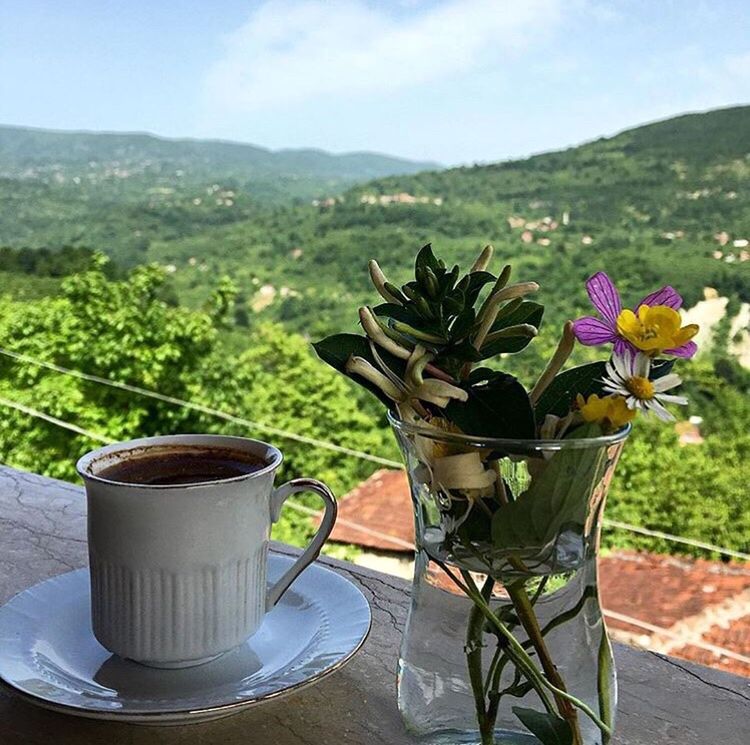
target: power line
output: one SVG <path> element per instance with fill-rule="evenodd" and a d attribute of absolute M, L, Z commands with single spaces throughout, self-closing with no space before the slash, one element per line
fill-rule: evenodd
<path fill-rule="evenodd" d="M 69 422 L 51 416 L 34 408 L 0 397 L 0 405 L 11 408 L 59 427 L 107 445 L 116 441 L 112 438 L 87 430 Z M 396 537 L 358 524 L 340 517 L 336 523 L 344 525 L 362 533 L 391 543 L 401 549 L 414 550 L 414 545 Z M 310 516 L 319 517 L 321 512 L 289 500 L 286 504 L 297 511 Z"/>
<path fill-rule="evenodd" d="M 0 405 L 15 409 L 21 412 L 40 419 L 59 427 L 84 436 L 104 444 L 109 444 L 113 442 L 110 438 L 88 431 L 73 424 L 49 415 L 45 413 L 19 403 L 4 398 L 0 398 Z"/>
<path fill-rule="evenodd" d="M 144 396 L 220 418 L 224 420 L 281 437 L 382 465 L 399 470 L 403 469 L 402 463 L 322 440 L 301 435 L 257 422 L 207 406 L 139 387 L 61 366 L 0 347 L 1 354 L 19 361 L 45 368 L 58 373 Z M 740 559 L 750 561 L 750 554 L 693 539 L 605 518 L 602 521 L 605 526 L 628 531 L 650 537 L 662 539 Z"/>
<path fill-rule="evenodd" d="M 49 369 L 58 373 L 148 397 L 212 416 L 253 429 L 257 429 L 284 438 L 347 455 L 393 468 L 403 468 L 400 462 L 384 458 L 329 442 L 291 432 L 231 414 L 215 408 L 167 395 L 151 390 L 75 370 L 44 361 L 5 349 L 0 347 L 0 353 L 17 360 Z"/>
<path fill-rule="evenodd" d="M 750 554 L 730 549 L 725 548 L 712 544 L 689 538 L 678 536 L 660 531 L 645 528 L 605 518 L 603 522 L 606 526 L 629 531 L 651 537 L 664 539 L 673 542 L 679 543 L 741 559 L 750 561 Z"/>

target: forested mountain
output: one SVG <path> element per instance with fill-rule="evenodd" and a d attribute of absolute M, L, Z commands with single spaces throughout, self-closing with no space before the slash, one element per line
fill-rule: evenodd
<path fill-rule="evenodd" d="M 726 218 L 733 220 L 733 229 L 750 230 L 747 193 L 741 193 L 750 178 L 750 107 L 738 107 L 697 114 L 686 115 L 629 130 L 610 138 L 604 138 L 576 147 L 509 162 L 383 179 L 366 185 L 361 193 L 390 193 L 404 191 L 423 196 L 436 196 L 455 204 L 478 203 L 490 205 L 504 204 L 528 211 L 530 201 L 540 209 L 561 213 L 566 210 L 593 227 L 604 220 L 611 226 L 646 226 L 673 231 L 689 227 L 703 234 L 721 225 L 715 221 Z"/>
<path fill-rule="evenodd" d="M 125 133 L 58 131 L 0 125 L 0 175 L 8 177 L 39 178 L 59 176 L 102 181 L 108 177 L 121 178 L 151 176 L 169 179 L 202 180 L 209 178 L 233 178 L 252 189 L 253 182 L 274 180 L 307 182 L 309 189 L 315 184 L 321 187 L 366 180 L 399 173 L 411 173 L 436 167 L 435 163 L 419 162 L 368 152 L 334 154 L 314 149 L 284 149 L 275 151 L 252 145 L 230 141 L 165 138 L 143 133 Z"/>
<path fill-rule="evenodd" d="M 208 226 L 226 224 L 252 217 L 263 206 L 338 194 L 351 184 L 390 174 L 409 173 L 437 166 L 433 163 L 420 163 L 373 153 L 332 154 L 312 149 L 274 151 L 235 142 L 166 139 L 145 134 L 67 132 L 0 126 L 0 244 L 56 247 L 67 244 L 93 246 L 104 249 L 130 265 L 141 261 L 148 242 L 155 238 L 174 238 L 198 232 Z"/>
<path fill-rule="evenodd" d="M 750 106 L 673 118 L 563 151 L 511 162 L 385 177 L 342 189 L 342 181 L 307 192 L 280 177 L 262 183 L 223 173 L 202 183 L 207 149 L 163 170 L 149 165 L 123 176 L 129 145 L 107 165 L 88 166 L 89 155 L 49 161 L 41 147 L 30 163 L 0 179 L 0 347 L 214 406 L 242 416 L 387 457 L 396 455 L 385 425 L 361 393 L 334 377 L 311 357 L 306 340 L 355 326 L 357 306 L 375 301 L 366 262 L 375 256 L 394 283 L 406 281 L 417 248 L 430 241 L 440 257 L 467 265 L 486 242 L 496 245 L 496 263 L 513 263 L 514 279 L 539 281 L 546 315 L 539 335 L 522 355 L 497 362 L 529 385 L 549 357 L 564 320 L 591 311 L 583 283 L 597 269 L 609 272 L 629 305 L 663 284 L 673 284 L 693 306 L 710 286 L 729 299 L 730 316 L 750 299 Z M 712 351 L 682 368 L 691 402 L 679 415 L 702 417 L 703 446 L 677 448 L 674 429 L 638 422 L 609 503 L 612 517 L 750 552 L 750 513 L 745 509 L 750 450 L 750 376 L 728 354 L 728 321 L 719 326 Z M 118 438 L 191 428 L 248 433 L 209 417 L 193 417 L 166 404 L 141 401 L 16 362 L 0 360 L 0 393 L 6 398 Z M 93 445 L 90 441 L 13 412 L 0 420 L 0 458 L 36 470 L 70 478 L 75 457 Z M 330 479 L 340 491 L 352 487 L 373 464 L 289 442 L 289 475 L 315 474 Z M 607 539 L 618 545 L 671 546 L 617 534 Z M 152 159 L 176 143 L 148 142 Z M 574 360 L 585 361 L 588 349 L 578 347 Z M 223 162 L 231 169 L 231 157 L 218 145 Z M 286 538 L 310 528 L 296 524 Z M 96 252 L 108 254 L 113 261 L 104 265 Z"/>

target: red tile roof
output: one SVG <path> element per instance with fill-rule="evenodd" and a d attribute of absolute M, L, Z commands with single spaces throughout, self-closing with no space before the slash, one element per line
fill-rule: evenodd
<path fill-rule="evenodd" d="M 339 504 L 339 515 L 330 540 L 342 543 L 348 543 L 372 549 L 410 554 L 414 551 L 413 515 L 407 478 L 404 471 L 382 469 L 377 471 L 365 481 L 342 498 Z M 366 532 L 352 525 L 358 524 L 364 527 Z M 397 540 L 388 540 L 389 535 Z"/>
<path fill-rule="evenodd" d="M 712 627 L 708 633 L 703 634 L 701 641 L 742 655 L 750 659 L 750 614 L 738 620 L 734 621 L 726 628 L 722 628 L 718 625 Z M 739 675 L 743 675 L 750 678 L 750 662 L 745 662 L 720 653 L 691 645 L 687 645 L 672 652 L 674 656 L 694 661 L 708 666 L 718 668 Z"/>
<path fill-rule="evenodd" d="M 736 595 L 750 587 L 750 567 L 703 560 L 697 560 L 634 552 L 617 552 L 601 559 L 599 565 L 600 590 L 604 606 L 611 610 L 648 621 L 654 625 L 666 628 L 686 617 L 697 615 L 707 608 Z"/>

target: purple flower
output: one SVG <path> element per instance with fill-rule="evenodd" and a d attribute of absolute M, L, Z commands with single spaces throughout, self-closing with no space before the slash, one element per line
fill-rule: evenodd
<path fill-rule="evenodd" d="M 601 317 L 589 316 L 581 318 L 574 322 L 574 333 L 579 342 L 587 346 L 595 346 L 614 342 L 615 354 L 622 355 L 626 350 L 635 353 L 640 350 L 621 333 L 618 322 L 623 312 L 620 296 L 614 284 L 604 272 L 597 272 L 585 283 L 589 297 Z M 679 293 L 670 286 L 666 286 L 643 298 L 633 311 L 637 317 L 641 306 L 669 308 L 676 312 L 682 305 L 683 301 Z M 697 350 L 696 344 L 690 340 L 674 348 L 662 350 L 664 354 L 687 358 L 692 357 Z M 625 312 L 629 317 L 632 313 L 627 309 Z"/>

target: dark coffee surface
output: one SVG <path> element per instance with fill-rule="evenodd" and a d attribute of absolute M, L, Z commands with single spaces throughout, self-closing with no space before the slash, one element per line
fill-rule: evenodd
<path fill-rule="evenodd" d="M 210 448 L 200 448 L 154 447 L 141 450 L 130 455 L 124 454 L 119 462 L 109 465 L 97 472 L 98 476 L 109 480 L 127 483 L 147 485 L 175 485 L 199 483 L 227 479 L 249 474 L 259 470 L 267 465 L 266 461 L 250 454 L 230 449 Z"/>

